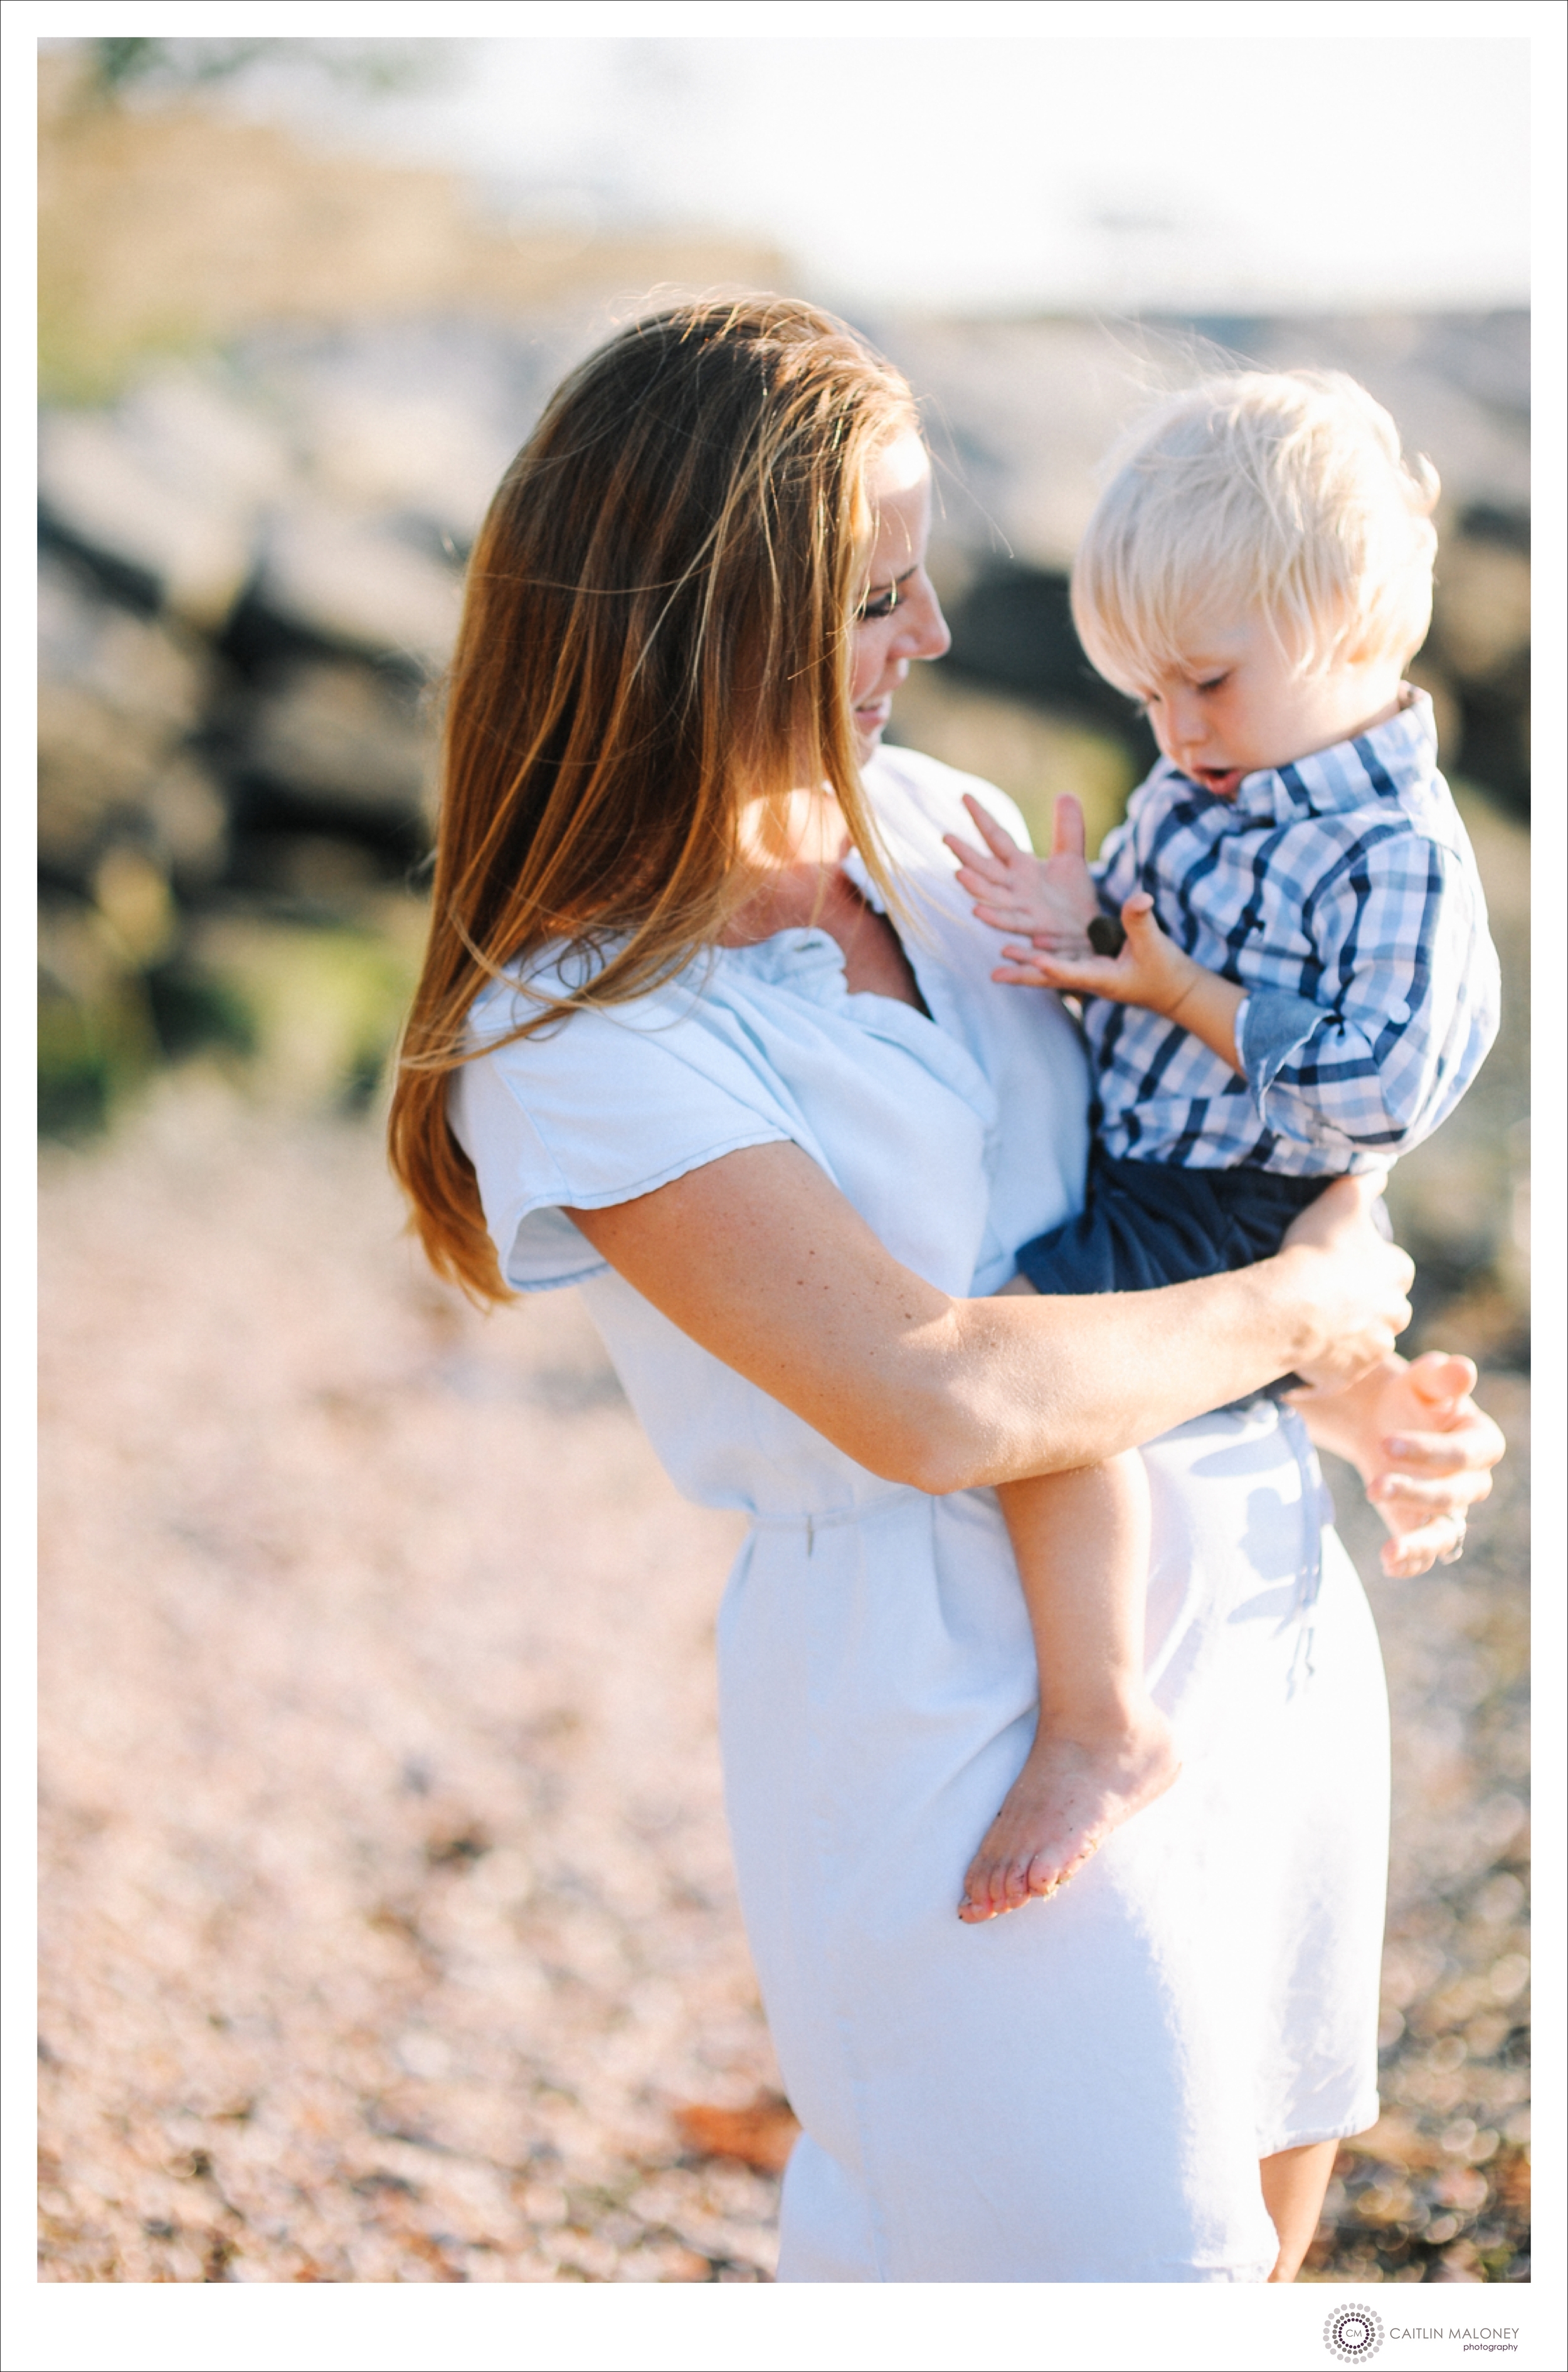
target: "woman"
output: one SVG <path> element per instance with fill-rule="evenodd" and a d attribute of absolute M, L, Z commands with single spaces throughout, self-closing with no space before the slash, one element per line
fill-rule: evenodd
<path fill-rule="evenodd" d="M 751 1517 L 720 1622 L 721 1715 L 728 1806 L 748 1929 L 785 2082 L 805 2130 L 784 2182 L 783 2280 L 1255 2280 L 1293 2278 L 1316 2220 L 1336 2137 L 1371 2123 L 1387 1776 L 1381 1674 L 1365 1602 L 1330 1533 L 1303 1422 L 1260 1391 L 1293 1367 L 1322 1390 L 1312 1422 L 1383 1488 L 1408 1561 L 1452 1551 L 1501 1444 L 1466 1398 L 1468 1363 L 1396 1361 L 1410 1264 L 1375 1235 L 1351 1186 L 1330 1189 L 1276 1261 L 1152 1294 L 1058 1302 L 1018 1288 L 1011 1251 L 1076 1206 L 1086 1153 L 1086 1077 L 1073 1025 L 1051 998 L 999 987 L 941 843 L 969 787 L 1018 829 L 999 793 L 879 742 L 898 682 L 947 640 L 923 565 L 930 477 L 908 389 L 840 326 L 797 303 L 685 308 L 625 331 L 565 382 L 502 486 L 475 552 L 451 688 L 432 937 L 393 1104 L 392 1153 L 434 1262 L 481 1297 L 578 1282 L 656 1447 L 682 1490 Z M 1032 1727 L 1030 1644 L 992 1483 L 1146 1445 L 1157 1524 L 1146 1636 L 1160 1703 L 1183 1738 L 1184 1777 L 1051 1902 L 978 1928 L 955 1918 L 962 1868 L 1021 1762 Z M 1383 1436 L 1422 1427 L 1397 1471 Z"/>

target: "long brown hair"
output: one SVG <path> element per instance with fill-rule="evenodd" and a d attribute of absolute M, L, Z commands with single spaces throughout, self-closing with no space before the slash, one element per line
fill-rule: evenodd
<path fill-rule="evenodd" d="M 504 479 L 475 544 L 447 691 L 430 937 L 399 1059 L 389 1122 L 389 1155 L 432 1265 L 482 1301 L 509 1297 L 485 1229 L 473 1169 L 447 1125 L 447 1076 L 477 1050 L 465 1033 L 470 1006 L 487 982 L 554 947 L 581 950 L 586 984 L 572 996 L 543 996 L 510 1035 L 530 1036 L 576 1005 L 614 1005 L 649 992 L 717 941 L 750 886 L 739 859 L 742 806 L 760 797 L 765 830 L 793 788 L 826 784 L 878 888 L 891 890 L 858 775 L 848 693 L 852 618 L 874 526 L 864 491 L 868 462 L 917 418 L 907 384 L 836 320 L 799 301 L 762 297 L 683 305 L 633 323 L 564 380 Z"/>

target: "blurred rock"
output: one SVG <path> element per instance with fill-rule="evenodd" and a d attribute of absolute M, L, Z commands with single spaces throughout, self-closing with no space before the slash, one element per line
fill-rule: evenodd
<path fill-rule="evenodd" d="M 1125 758 L 1128 790 L 1148 772 L 1157 754 L 1153 731 L 1134 703 L 1097 672 L 1083 651 L 1072 620 L 1067 573 L 993 561 L 982 567 L 949 610 L 952 647 L 943 670 L 1028 700 L 1116 743 Z"/>
<path fill-rule="evenodd" d="M 428 785 L 431 733 L 406 687 L 368 669 L 351 665 L 306 662 L 296 666 L 257 701 L 249 736 L 248 762 L 252 769 L 303 801 L 404 818 L 418 816 Z"/>
<path fill-rule="evenodd" d="M 244 850 L 244 881 L 249 890 L 273 894 L 291 908 L 303 908 L 318 915 L 355 910 L 380 883 L 381 870 L 373 853 L 360 842 L 319 830 L 297 831 L 275 830 L 250 837 Z"/>
<path fill-rule="evenodd" d="M 265 529 L 252 599 L 259 610 L 330 645 L 377 656 L 394 656 L 423 671 L 443 664 L 456 631 L 460 599 L 453 572 L 398 538 L 372 515 L 314 500 L 275 517 Z"/>
<path fill-rule="evenodd" d="M 1146 340 L 1129 325 L 1118 331 L 1079 320 L 993 321 L 912 320 L 905 317 L 871 324 L 876 341 L 909 376 L 922 404 L 937 464 L 937 542 L 984 555 L 1003 555 L 1048 569 L 1066 567 L 1083 533 L 1098 491 L 1097 471 L 1118 428 L 1150 390 L 1157 368 Z"/>
<path fill-rule="evenodd" d="M 1530 573 L 1527 556 L 1500 541 L 1470 533 L 1446 545 L 1441 559 L 1438 640 L 1444 657 L 1461 680 L 1480 682 L 1497 676 L 1528 645 L 1530 627 Z"/>
<path fill-rule="evenodd" d="M 1451 524 L 1474 506 L 1492 504 L 1510 513 L 1527 512 L 1529 501 L 1530 324 L 1527 311 L 1326 316 L 1212 325 L 1220 340 L 1266 368 L 1318 367 L 1344 370 L 1362 382 L 1394 416 L 1407 448 L 1428 455 L 1443 478 L 1443 520 Z"/>
<path fill-rule="evenodd" d="M 139 736 L 151 731 L 166 741 L 192 728 L 200 712 L 203 692 L 201 645 L 102 599 L 74 572 L 45 555 L 39 575 L 39 629 L 41 674 L 45 681 L 64 685 L 86 697 L 102 698 Z"/>
<path fill-rule="evenodd" d="M 227 838 L 227 820 L 225 804 L 210 775 L 201 766 L 178 757 L 172 763 L 159 770 L 143 796 L 143 810 L 152 826 L 154 843 L 165 858 L 181 893 L 195 891 L 222 874 Z"/>
<path fill-rule="evenodd" d="M 178 933 L 178 924 L 166 874 L 141 850 L 124 845 L 110 846 L 95 868 L 92 890 L 99 912 L 122 953 L 127 969 L 146 969 L 170 951 Z"/>
<path fill-rule="evenodd" d="M 149 1048 L 270 1039 L 254 995 L 196 952 L 203 918 L 243 913 L 287 927 L 360 929 L 377 900 L 420 878 L 436 762 L 435 716 L 422 696 L 452 646 L 463 563 L 494 486 L 562 374 L 602 334 L 610 316 L 586 295 L 497 318 L 452 288 L 417 312 L 341 314 L 331 326 L 249 311 L 225 362 L 156 364 L 102 409 L 45 415 L 41 847 L 52 890 L 76 896 L 105 981 L 59 991 L 60 1109 L 73 1114 L 145 1076 Z M 933 560 L 954 625 L 954 657 L 907 687 L 898 736 L 1004 784 L 1042 832 L 1055 791 L 1076 791 L 1098 842 L 1152 754 L 1145 727 L 1087 665 L 1070 625 L 1065 564 L 1094 496 L 1098 460 L 1129 410 L 1202 357 L 1193 333 L 1062 321 L 963 323 L 892 323 L 882 338 L 923 396 L 938 457 L 943 507 Z M 1447 488 L 1436 625 L 1418 669 L 1440 709 L 1446 762 L 1521 815 L 1527 800 L 1527 564 L 1521 500 L 1525 430 L 1517 340 L 1454 322 L 1223 325 L 1231 349 L 1267 361 L 1337 362 L 1359 370 L 1436 459 Z M 1520 1284 L 1511 1216 L 1522 1183 L 1507 1134 L 1525 1110 L 1522 1057 L 1500 1052 L 1435 1154 L 1400 1167 L 1401 1222 L 1423 1262 L 1421 1328 L 1459 1317 L 1477 1345 L 1522 1358 Z M 168 930 L 121 928 L 99 895 L 130 870 L 102 862 L 123 846 L 175 897 Z M 1519 854 L 1501 816 L 1492 835 L 1513 874 Z"/>
<path fill-rule="evenodd" d="M 93 1007 L 114 989 L 124 969 L 119 952 L 102 927 L 102 918 L 95 906 L 83 901 L 41 900 L 39 917 L 39 966 L 45 986 L 65 996 L 81 1007 Z"/>
<path fill-rule="evenodd" d="M 199 643 L 96 598 L 71 571 L 46 558 L 40 578 L 40 855 L 48 869 L 70 878 L 84 879 L 104 839 L 117 829 L 141 837 L 182 880 L 192 884 L 215 876 L 223 862 L 226 815 L 218 791 L 186 747 L 202 716 L 208 666 Z"/>
<path fill-rule="evenodd" d="M 1453 685 L 1459 726 L 1455 763 L 1523 815 L 1528 814 L 1531 757 L 1529 737 L 1531 687 L 1529 523 L 1527 511 L 1487 504 L 1471 506 L 1440 552 L 1433 633 L 1423 657 L 1446 672 Z"/>
<path fill-rule="evenodd" d="M 417 2280 L 757 2279 L 772 2271 L 776 2180 L 732 2157 L 693 2164 L 673 2120 L 680 2103 L 741 2110 L 778 2083 L 733 1900 L 714 1735 L 711 1624 L 737 1524 L 678 1500 L 613 1389 L 560 1407 L 555 1378 L 604 1376 L 603 1353 L 572 1295 L 490 1324 L 414 1265 L 376 1131 L 263 1120 L 200 1072 L 168 1084 L 126 1135 L 85 1156 L 51 1157 L 45 1191 L 44 1777 L 45 2279 Z"/>
<path fill-rule="evenodd" d="M 143 384 L 113 413 L 46 413 L 41 432 L 40 494 L 46 528 L 192 624 L 209 630 L 222 624 L 248 579 L 262 509 L 284 494 L 291 474 L 290 457 L 253 398 L 243 400 L 194 371 L 163 371 Z"/>
<path fill-rule="evenodd" d="M 470 320 L 432 320 L 377 325 L 333 341 L 252 341 L 251 364 L 287 409 L 310 478 L 330 497 L 383 516 L 426 522 L 434 531 L 465 552 L 504 471 L 556 372 L 553 343 L 546 337 L 505 337 Z"/>
<path fill-rule="evenodd" d="M 205 975 L 223 984 L 246 1016 L 254 1049 L 253 1090 L 266 1101 L 299 1110 L 362 1099 L 375 1089 L 413 987 L 407 952 L 386 934 L 373 930 L 283 925 L 255 917 L 226 915 L 204 919 L 192 933 L 192 958 Z"/>

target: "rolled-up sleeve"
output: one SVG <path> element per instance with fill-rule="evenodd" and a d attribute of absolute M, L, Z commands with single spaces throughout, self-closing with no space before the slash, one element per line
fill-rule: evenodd
<path fill-rule="evenodd" d="M 1394 831 L 1360 843 L 1311 894 L 1302 919 L 1314 951 L 1303 994 L 1263 986 L 1251 989 L 1237 1017 L 1237 1049 L 1261 1119 L 1272 1132 L 1330 1154 L 1402 1154 L 1423 1141 L 1446 1119 L 1473 1077 L 1496 1035 L 1499 1012 L 1498 971 L 1475 878 L 1449 849 L 1423 836 Z"/>

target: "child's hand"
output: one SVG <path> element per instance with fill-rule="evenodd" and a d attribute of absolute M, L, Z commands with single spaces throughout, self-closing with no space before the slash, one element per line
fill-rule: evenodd
<path fill-rule="evenodd" d="M 993 980 L 1007 984 L 1040 986 L 1145 1006 L 1193 1031 L 1239 1074 L 1241 1068 L 1233 1026 L 1244 992 L 1197 963 L 1167 937 L 1156 921 L 1149 893 L 1137 891 L 1121 908 L 1124 944 L 1115 957 L 1096 955 L 1089 941 L 1089 925 L 1104 919 L 1085 856 L 1084 814 L 1077 799 L 1064 794 L 1054 802 L 1052 855 L 1040 860 L 1022 850 L 978 801 L 966 795 L 965 804 L 987 846 L 983 853 L 951 833 L 945 842 L 960 860 L 957 879 L 976 899 L 975 916 L 992 928 L 1024 932 L 1028 943 L 1005 946 Z"/>
<path fill-rule="evenodd" d="M 1021 849 L 981 804 L 967 795 L 964 802 L 985 844 L 984 851 L 952 834 L 945 835 L 946 843 L 960 861 L 957 879 L 976 901 L 975 917 L 993 929 L 1026 934 L 1035 950 L 1069 957 L 1090 954 L 1086 925 L 1101 912 L 1086 859 L 1083 809 L 1077 798 L 1063 794 L 1054 803 L 1052 852 L 1043 860 Z"/>
<path fill-rule="evenodd" d="M 1239 986 L 1195 961 L 1166 936 L 1156 917 L 1151 895 L 1138 890 L 1122 904 L 1121 918 L 1126 938 L 1115 957 L 1088 953 L 1072 959 L 1042 951 L 1038 944 L 1005 946 L 1003 965 L 993 971 L 993 980 L 1009 984 L 1033 985 L 1143 1006 L 1190 1030 L 1239 1075 L 1243 1070 L 1234 1028 L 1245 994 Z"/>
<path fill-rule="evenodd" d="M 1115 957 L 1094 954 L 1085 937 L 1077 953 L 1047 948 L 1040 938 L 1003 948 L 1005 967 L 996 969 L 992 977 L 1016 984 L 1042 985 L 1081 995 L 1091 995 L 1140 1006 L 1176 1018 L 1176 1008 L 1201 983 L 1214 977 L 1174 945 L 1159 926 L 1149 893 L 1140 890 L 1128 899 L 1121 911 L 1124 942 Z"/>

